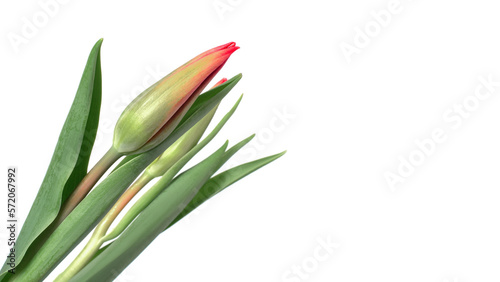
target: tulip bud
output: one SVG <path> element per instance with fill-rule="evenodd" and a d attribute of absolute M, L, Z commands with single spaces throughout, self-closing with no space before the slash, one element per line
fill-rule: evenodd
<path fill-rule="evenodd" d="M 203 89 L 223 66 L 233 52 L 238 49 L 234 42 L 232 42 L 204 52 L 166 76 L 143 92 L 129 104 L 120 117 L 115 127 L 113 143 L 115 150 L 122 154 L 140 153 L 152 149 L 163 141 L 176 127 Z"/>
<path fill-rule="evenodd" d="M 163 153 L 154 161 L 148 166 L 145 172 L 152 177 L 159 177 L 165 174 L 167 170 L 179 160 L 183 156 L 188 152 L 198 143 L 213 117 L 219 105 L 216 105 L 215 107 L 178 139 Z M 228 80 L 224 78 L 212 87 L 214 88 L 222 84 Z"/>

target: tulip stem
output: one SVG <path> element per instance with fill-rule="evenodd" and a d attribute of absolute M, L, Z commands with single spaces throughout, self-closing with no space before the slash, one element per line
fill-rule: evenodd
<path fill-rule="evenodd" d="M 85 197 L 103 175 L 122 155 L 116 151 L 112 146 L 105 154 L 97 163 L 88 173 L 82 180 L 72 193 L 64 204 L 57 217 L 54 222 L 56 227 L 64 220 Z"/>
<path fill-rule="evenodd" d="M 143 173 L 122 195 L 119 199 L 100 222 L 95 229 L 90 239 L 84 248 L 68 267 L 54 280 L 58 282 L 68 281 L 82 269 L 95 255 L 105 241 L 106 241 L 104 237 L 109 228 L 114 220 L 128 203 L 145 185 L 155 178 L 147 173 Z"/>
<path fill-rule="evenodd" d="M 88 173 L 82 180 L 74 191 L 63 205 L 63 206 L 59 213 L 52 223 L 47 227 L 33 243 L 28 250 L 25 257 L 28 261 L 37 253 L 46 241 L 56 229 L 69 214 L 83 199 L 102 176 L 122 155 L 116 151 L 112 146 L 106 153 Z M 22 267 L 16 274 L 22 273 L 24 269 Z M 18 275 L 14 275 L 13 281 L 20 276 Z"/>

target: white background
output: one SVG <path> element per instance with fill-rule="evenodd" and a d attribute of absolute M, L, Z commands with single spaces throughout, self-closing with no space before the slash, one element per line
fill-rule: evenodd
<path fill-rule="evenodd" d="M 92 45 L 102 38 L 103 98 L 99 135 L 90 163 L 95 163 L 111 144 L 113 127 L 123 107 L 151 82 L 151 72 L 166 74 L 206 49 L 234 40 L 240 47 L 217 77 L 230 77 L 241 72 L 245 76 L 218 111 L 217 120 L 244 91 L 245 96 L 236 114 L 200 157 L 206 156 L 227 139 L 233 144 L 254 132 L 258 137 L 233 159 L 235 164 L 288 149 L 286 156 L 234 185 L 167 232 L 161 235 L 124 271 L 117 281 L 395 281 L 418 281 L 455 282 L 500 280 L 500 207 L 499 176 L 500 166 L 500 86 L 491 87 L 491 95 L 477 99 L 475 92 L 487 94 L 480 77 L 500 82 L 500 46 L 498 6 L 495 1 L 390 1 L 246 1 L 242 0 L 168 1 L 70 1 L 58 3 L 45 23 L 43 4 L 50 0 L 5 2 L 0 5 L 1 135 L 1 167 L 18 166 L 20 218 L 25 219 L 44 175 Z M 413 156 L 418 165 L 391 188 L 385 178 Z M 436 130 L 442 135 L 435 147 L 424 155 L 416 144 L 432 137 Z M 22 34 L 28 21 L 37 25 L 36 32 Z M 321 241 L 333 243 L 327 253 Z M 467 103 L 462 117 L 455 111 Z M 2 230 L 1 245 L 6 245 L 6 232 Z M 4 208 L 6 192 L 1 192 L 0 199 Z M 374 15 L 387 15 L 377 22 Z M 48 281 L 63 269 L 58 267 Z M 346 48 L 356 53 L 346 56 Z"/>

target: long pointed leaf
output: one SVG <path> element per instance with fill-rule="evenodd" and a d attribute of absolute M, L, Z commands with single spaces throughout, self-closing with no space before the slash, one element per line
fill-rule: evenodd
<path fill-rule="evenodd" d="M 208 200 L 234 183 L 262 167 L 270 163 L 284 155 L 287 152 L 283 152 L 243 164 L 223 172 L 208 180 L 198 191 L 192 199 L 169 225 L 165 229 L 165 231 L 206 201 Z M 225 162 L 235 153 L 251 140 L 255 136 L 253 135 L 248 138 L 240 142 L 227 151 L 224 155 L 217 169 L 219 169 L 222 165 Z M 95 256 L 92 261 L 96 260 L 96 258 L 103 259 L 101 256 L 109 248 L 114 247 L 115 241 L 101 248 Z M 91 270 L 87 267 L 86 275 L 90 275 Z M 83 277 L 84 274 L 79 274 L 75 277 Z"/>
<path fill-rule="evenodd" d="M 61 204 L 74 189 L 87 172 L 89 159 L 96 135 L 101 101 L 101 83 L 100 50 L 103 40 L 99 40 L 94 46 L 90 54 L 77 91 L 76 95 L 61 132 L 49 166 L 46 174 L 16 243 L 16 263 L 19 265 L 28 249 L 35 240 L 52 222 L 58 214 Z M 0 274 L 4 275 L 8 268 L 5 263 Z"/>
<path fill-rule="evenodd" d="M 176 223 L 202 204 L 232 184 L 258 169 L 270 163 L 285 154 L 284 152 L 263 158 L 247 163 L 238 166 L 221 173 L 207 181 L 192 200 L 176 218 L 165 230 L 166 230 Z M 238 151 L 252 139 L 256 135 L 252 135 L 233 146 L 224 155 L 221 163 L 225 163 L 228 159 Z M 102 252 L 113 244 L 113 242 L 101 248 L 97 253 L 94 258 L 100 255 Z"/>
<path fill-rule="evenodd" d="M 220 165 L 227 143 L 206 159 L 197 165 L 183 173 L 178 177 L 151 203 L 121 235 L 113 244 L 85 267 L 69 281 L 111 281 L 137 257 L 176 217 L 190 201 L 203 184 L 207 181 Z"/>
<path fill-rule="evenodd" d="M 251 173 L 277 159 L 286 153 L 284 152 L 263 158 L 247 163 L 238 166 L 223 172 L 219 174 L 207 181 L 187 206 L 167 228 L 167 229 L 173 225 L 191 212 L 206 201 L 237 181 Z"/>

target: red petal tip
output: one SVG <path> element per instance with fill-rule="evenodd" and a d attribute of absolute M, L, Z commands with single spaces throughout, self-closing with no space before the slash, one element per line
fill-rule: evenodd
<path fill-rule="evenodd" d="M 240 48 L 241 47 L 235 46 L 231 46 L 233 47 L 228 47 L 228 48 L 224 50 L 226 50 L 226 54 L 231 54 Z"/>
<path fill-rule="evenodd" d="M 227 78 L 224 78 L 222 79 L 213 86 L 212 89 L 218 86 L 219 86 L 227 81 Z"/>

